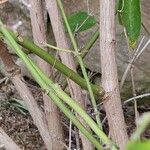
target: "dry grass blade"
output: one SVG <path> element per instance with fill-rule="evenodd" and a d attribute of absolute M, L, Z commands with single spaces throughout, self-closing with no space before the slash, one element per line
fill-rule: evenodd
<path fill-rule="evenodd" d="M 124 104 L 126 104 L 136 99 L 137 101 L 137 99 L 141 99 L 145 97 L 149 97 L 150 95 L 150 93 L 145 93 L 147 94 L 144 94 L 136 96 L 124 101 Z"/>

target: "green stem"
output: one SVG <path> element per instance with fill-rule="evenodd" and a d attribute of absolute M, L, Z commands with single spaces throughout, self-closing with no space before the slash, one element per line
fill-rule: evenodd
<path fill-rule="evenodd" d="M 58 85 L 59 84 L 56 84 L 52 83 L 52 82 L 38 67 L 34 65 L 35 70 L 36 69 L 38 73 L 43 79 L 48 86 L 50 88 L 44 88 L 49 95 L 50 90 L 51 91 L 54 90 L 57 96 L 60 98 L 66 103 L 80 115 L 91 129 L 96 133 L 99 138 L 101 138 L 102 142 L 109 147 L 113 149 L 111 150 L 117 150 L 116 146 L 114 145 L 113 144 L 106 135 L 103 131 L 101 131 L 97 125 L 89 115 L 81 108 L 79 104 L 65 93 Z"/>
<path fill-rule="evenodd" d="M 72 53 L 76 55 L 76 52 L 75 52 L 71 50 L 59 48 L 50 44 L 46 44 L 48 43 L 42 45 L 53 49 L 59 51 L 70 53 Z"/>
<path fill-rule="evenodd" d="M 56 89 L 54 88 L 56 85 L 34 64 L 32 63 L 34 67 L 39 75 L 43 80 L 46 84 L 48 86 L 43 87 L 44 91 L 45 89 L 47 93 L 55 103 L 66 116 L 76 125 L 79 130 L 81 130 L 81 131 L 98 149 L 102 149 L 100 144 L 89 132 L 80 122 L 73 114 L 64 104 L 60 99 L 60 98 L 61 97 L 57 96 L 56 91 L 59 93 L 60 92 L 63 98 L 63 92 L 64 93 L 65 93 L 61 88 L 57 88 L 56 86 Z M 70 102 L 68 103 L 72 103 L 72 105 L 68 105 L 76 111 L 78 109 L 76 108 L 81 109 L 81 110 L 77 112 L 79 115 L 83 117 L 83 115 L 85 115 L 85 114 L 90 118 L 86 112 L 82 115 L 82 111 L 84 111 L 76 102 L 76 101 L 71 98 L 68 95 L 67 99 L 66 98 L 65 96 L 64 99 L 66 99 L 66 101 L 63 102 L 66 102 L 67 101 L 68 97 L 70 98 Z M 71 107 L 72 106 L 74 107 Z"/>
<path fill-rule="evenodd" d="M 72 113 L 61 101 L 62 100 L 57 100 L 59 99 L 54 93 L 50 92 L 49 94 L 48 92 L 48 96 L 52 98 L 50 99 L 53 99 L 54 102 L 67 117 L 68 118 L 72 121 L 79 130 L 86 136 L 89 140 L 98 150 L 102 150 L 102 146 L 100 144 L 94 137 L 94 135 L 93 137 L 91 133 L 89 133 L 89 132 L 80 122 Z"/>
<path fill-rule="evenodd" d="M 79 55 L 75 56 L 77 57 L 79 63 L 84 77 L 86 81 L 87 86 L 90 96 L 91 100 L 94 110 L 96 117 L 97 124 L 99 125 L 100 129 L 102 129 L 102 127 L 99 115 L 99 111 L 98 111 L 96 102 L 92 88 L 90 84 L 90 83 L 85 67 L 81 56 Z M 69 24 L 65 13 L 64 10 L 61 0 L 57 0 L 58 5 L 61 11 L 63 19 L 69 34 L 73 47 L 76 53 L 78 53 L 78 47 L 73 34 L 72 32 Z"/>
<path fill-rule="evenodd" d="M 47 89 L 45 89 L 48 94 L 49 92 L 49 90 L 54 90 L 54 91 L 59 98 L 61 99 L 77 112 L 84 120 L 91 129 L 96 133 L 98 137 L 102 139 L 103 143 L 107 145 L 111 145 L 112 144 L 111 142 L 103 131 L 99 129 L 99 127 L 97 125 L 89 115 L 83 110 L 79 104 L 65 93 L 58 85 L 59 84 L 54 84 L 37 66 L 34 66 L 34 67 L 38 73 L 43 79 L 48 86 L 49 84 L 49 88 Z"/>
<path fill-rule="evenodd" d="M 86 45 L 82 48 L 81 52 L 81 56 L 83 60 L 84 58 L 87 54 L 91 48 L 95 43 L 99 37 L 99 28 L 97 28 L 93 35 L 91 37 L 85 44 Z M 62 83 L 64 84 L 63 85 L 64 89 L 67 87 L 67 81 Z M 79 68 L 79 62 L 78 61 L 74 62 L 76 63 L 77 68 Z M 93 90 L 94 94 L 95 94 L 95 93 Z"/>
<path fill-rule="evenodd" d="M 79 75 L 75 72 L 62 63 L 52 55 L 45 51 L 41 48 L 35 44 L 30 40 L 27 39 L 20 36 L 15 35 L 13 32 L 9 31 L 9 32 L 16 42 L 25 48 L 29 50 L 33 53 L 37 55 L 53 66 L 55 68 L 63 74 L 65 75 L 79 85 L 83 88 L 87 90 L 87 85 L 85 79 L 84 79 Z M 104 92 L 102 88 L 103 87 L 96 86 L 98 85 L 91 84 L 92 89 L 95 95 L 96 94 L 98 96 L 103 96 Z"/>
<path fill-rule="evenodd" d="M 91 48 L 95 43 L 99 37 L 99 28 L 97 28 L 95 32 L 91 37 L 86 43 L 83 49 L 82 51 L 81 49 L 81 54 L 82 60 L 84 58 Z"/>
<path fill-rule="evenodd" d="M 7 31 L 4 27 L 1 21 L 0 20 L 1 31 L 2 31 L 6 38 L 6 39 L 15 50 L 18 56 L 23 60 L 27 67 L 30 71 L 35 79 L 38 83 L 44 90 L 48 91 L 48 94 L 53 100 L 57 105 L 71 121 L 78 127 L 81 131 L 95 146 L 96 147 L 100 150 L 102 149 L 101 145 L 99 143 L 92 135 L 92 134 L 87 131 L 87 130 L 80 122 L 71 112 L 64 104 L 54 93 L 52 88 L 51 89 L 49 83 L 50 85 L 51 83 L 53 88 L 53 85 L 54 85 L 51 80 L 47 77 L 46 76 L 28 57 L 20 48 L 15 41 Z M 46 79 L 47 80 L 43 80 L 43 76 L 44 74 L 44 79 Z M 39 75 L 39 73 L 40 71 L 41 75 Z M 70 101 L 74 102 L 74 100 L 72 100 Z M 78 107 L 80 106 L 76 106 L 74 107 Z M 79 114 L 81 113 L 79 112 L 78 112 Z M 47 81 L 49 82 L 46 82 Z"/>

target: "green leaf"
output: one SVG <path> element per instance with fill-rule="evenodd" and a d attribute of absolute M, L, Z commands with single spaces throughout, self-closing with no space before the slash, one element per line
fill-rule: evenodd
<path fill-rule="evenodd" d="M 117 7 L 118 7 L 117 10 L 118 16 L 118 20 L 120 25 L 123 25 L 122 18 L 122 11 L 124 6 L 123 5 L 123 1 L 122 0 L 118 0 Z"/>
<path fill-rule="evenodd" d="M 91 28 L 92 27 L 96 24 L 96 20 L 95 17 L 90 15 L 86 12 L 78 11 L 80 12 L 77 12 L 67 17 L 68 21 L 69 24 L 72 31 L 73 32 L 81 32 Z"/>
<path fill-rule="evenodd" d="M 126 149 L 127 150 L 150 150 L 150 140 L 146 140 L 148 141 L 133 141 L 128 143 Z"/>
<path fill-rule="evenodd" d="M 135 47 L 136 49 L 137 42 L 140 35 L 141 25 L 141 15 L 140 4 L 140 0 L 119 0 L 119 4 L 118 5 L 120 6 L 118 6 L 120 10 L 119 15 L 119 20 L 121 24 L 125 27 L 127 36 L 128 36 L 129 42 L 130 47 L 134 49 Z"/>
<path fill-rule="evenodd" d="M 28 109 L 25 103 L 24 102 L 24 101 L 14 98 L 11 98 L 11 99 L 10 103 L 23 114 L 24 114 L 25 116 L 28 111 Z"/>

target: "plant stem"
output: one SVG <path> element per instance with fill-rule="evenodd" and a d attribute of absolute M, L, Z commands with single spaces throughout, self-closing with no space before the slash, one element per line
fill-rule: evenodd
<path fill-rule="evenodd" d="M 99 111 L 98 111 L 96 102 L 93 91 L 91 87 L 90 83 L 85 67 L 81 56 L 79 55 L 75 56 L 77 57 L 79 63 L 84 77 L 86 81 L 87 86 L 90 96 L 92 104 L 94 108 L 94 111 L 96 115 L 96 119 L 98 126 L 99 124 L 100 129 L 102 129 L 101 121 L 100 120 Z M 64 19 L 64 22 L 68 31 L 73 47 L 76 53 L 79 53 L 77 44 L 75 40 L 74 36 L 72 32 L 69 24 L 65 13 L 64 10 L 61 0 L 57 0 L 58 5 L 61 11 L 63 19 Z"/>
<path fill-rule="evenodd" d="M 81 54 L 82 60 L 84 58 L 91 48 L 95 43 L 99 37 L 99 28 L 96 29 L 96 30 L 89 40 L 88 40 L 83 48 L 83 50 L 81 50 Z"/>
<path fill-rule="evenodd" d="M 46 46 L 55 50 L 69 53 L 72 53 L 76 55 L 76 52 L 72 51 L 73 50 L 64 49 L 54 46 L 50 44 L 45 44 L 42 46 Z"/>
<path fill-rule="evenodd" d="M 59 99 L 55 94 L 55 93 L 64 101 L 78 113 L 86 122 L 97 135 L 103 140 L 104 144 L 108 145 L 113 147 L 113 150 L 117 150 L 112 144 L 111 142 L 105 134 L 104 132 L 99 129 L 99 128 L 89 115 L 78 105 L 76 101 L 75 101 L 71 98 L 63 91 L 61 89 L 58 85 L 53 83 L 38 67 L 34 64 L 20 48 L 15 41 L 11 36 L 7 30 L 5 28 L 1 21 L 0 22 L 0 29 L 3 33 L 5 35 L 6 39 L 15 50 L 18 56 L 23 60 L 27 67 L 30 71 L 35 79 L 38 83 L 48 94 L 48 95 L 53 97 L 56 102 L 59 102 L 57 103 L 62 105 L 61 106 L 59 105 L 62 110 L 62 112 L 65 108 L 65 113 L 67 113 L 69 118 L 71 113 L 69 110 L 69 113 L 67 108 L 66 110 L 66 106 L 60 101 L 58 101 Z M 89 136 L 89 134 L 88 130 L 85 134 Z M 78 125 L 79 125 L 80 122 L 79 122 L 75 124 Z M 101 146 L 99 145 L 98 148 L 101 149 Z M 84 133 L 84 132 L 82 129 L 81 131 Z M 94 139 L 91 137 L 90 137 L 90 139 Z M 72 118 L 70 118 L 73 122 Z M 97 141 L 96 143 L 99 144 Z"/>
<path fill-rule="evenodd" d="M 60 109 L 67 117 L 68 118 L 73 122 L 76 126 L 89 140 L 98 150 L 102 150 L 102 147 L 98 141 L 94 138 L 92 134 L 88 132 L 88 131 L 80 122 L 72 113 L 61 101 L 52 91 L 51 93 L 51 89 L 49 94 L 48 92 L 48 96 L 52 97 L 51 98 Z"/>
<path fill-rule="evenodd" d="M 85 57 L 91 48 L 95 43 L 99 37 L 99 28 L 97 28 L 93 35 L 91 37 L 86 43 L 82 49 L 81 50 L 81 55 L 82 59 Z M 67 82 L 63 83 L 64 90 L 66 88 L 67 84 Z M 79 63 L 80 62 L 76 61 L 75 62 L 77 66 L 78 69 L 79 67 Z M 93 90 L 94 94 L 95 94 L 95 93 Z"/>
<path fill-rule="evenodd" d="M 101 131 L 97 125 L 93 120 L 80 106 L 77 102 L 70 97 L 63 91 L 62 90 L 59 86 L 60 85 L 56 84 L 52 83 L 52 82 L 38 67 L 34 65 L 34 67 L 38 73 L 43 79 L 45 82 L 45 83 L 50 87 L 45 91 L 49 93 L 49 90 L 54 90 L 54 91 L 59 98 L 60 98 L 72 108 L 82 117 L 92 130 L 96 133 L 99 138 L 101 138 L 104 144 L 109 145 L 111 144 L 108 138 L 103 131 Z"/>
<path fill-rule="evenodd" d="M 55 86 L 54 85 L 52 81 L 34 64 L 36 63 L 33 63 L 23 51 L 22 51 L 14 40 L 4 27 L 1 27 L 1 29 L 4 34 L 6 38 L 6 39 L 15 50 L 15 51 L 19 57 L 23 60 L 27 67 L 30 71 L 35 79 L 42 88 L 42 89 L 46 90 L 47 93 L 53 100 L 58 106 L 65 114 L 70 119 L 73 121 L 76 126 L 80 129 L 83 134 L 85 134 L 92 143 L 100 150 L 102 149 L 100 144 L 99 143 L 86 129 L 76 118 L 72 113 L 64 104 L 54 93 L 54 91 L 51 87 Z M 3 25 L 0 21 L 0 26 L 4 26 Z M 74 102 L 74 100 L 70 100 L 73 102 Z M 52 84 L 51 86 L 50 88 L 50 84 Z M 79 114 L 81 113 L 79 112 L 78 112 Z"/>
<path fill-rule="evenodd" d="M 35 44 L 30 40 L 29 40 L 26 38 L 24 38 L 20 36 L 15 35 L 14 33 L 9 30 L 9 32 L 16 42 L 25 48 L 29 50 L 33 53 L 37 55 L 43 59 L 50 64 L 54 66 L 53 67 L 72 80 L 83 88 L 87 90 L 87 85 L 85 79 L 84 79 L 79 75 L 75 72 L 62 63 L 52 55 L 45 51 L 41 48 Z M 91 85 L 92 89 L 95 95 L 100 96 L 102 97 L 104 93 L 103 89 L 100 87 L 96 85 L 92 84 Z"/>
<path fill-rule="evenodd" d="M 119 88 L 118 81 L 117 66 L 115 58 L 115 46 L 116 42 L 115 35 L 115 0 L 105 0 L 103 1 L 99 0 L 100 4 L 100 32 L 100 52 L 102 79 L 102 85 L 105 90 L 104 102 L 104 106 L 109 126 L 109 130 L 111 137 L 116 143 L 118 146 L 120 150 L 124 150 L 126 144 L 128 140 L 128 136 L 127 134 L 125 121 L 121 103 L 120 93 Z"/>

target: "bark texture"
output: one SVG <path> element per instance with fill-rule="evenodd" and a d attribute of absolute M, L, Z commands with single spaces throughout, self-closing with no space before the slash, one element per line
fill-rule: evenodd
<path fill-rule="evenodd" d="M 62 150 L 64 146 L 59 143 L 58 145 L 58 142 L 59 140 L 64 141 L 63 132 L 62 128 L 60 115 L 59 111 L 57 107 L 50 99 L 47 95 L 43 93 L 43 97 L 45 112 L 49 129 L 50 134 L 51 134 L 55 137 L 52 139 L 53 149 L 58 150 Z M 41 47 L 41 44 L 46 42 L 46 31 L 44 17 L 44 12 L 41 0 L 32 0 L 30 1 L 31 5 L 30 12 L 32 28 L 34 42 Z M 44 72 L 46 75 L 50 76 L 51 73 L 52 75 L 52 67 L 47 63 L 43 60 L 37 56 L 37 62 L 39 66 Z"/>
<path fill-rule="evenodd" d="M 65 49 L 69 49 L 70 47 L 67 41 L 67 39 L 66 35 L 64 31 L 64 27 L 61 18 L 58 6 L 57 5 L 57 1 L 55 0 L 46 0 L 46 6 L 50 17 L 53 30 L 55 38 L 57 45 L 57 47 Z M 67 80 L 69 88 L 72 98 L 73 98 L 79 102 L 83 108 L 85 108 L 84 104 L 84 100 L 82 96 L 82 92 L 80 87 L 75 83 L 72 81 L 68 79 Z M 60 57 L 63 63 L 75 71 L 76 71 L 76 67 L 75 62 L 72 55 L 68 53 L 64 52 L 60 52 Z M 91 144 L 84 135 L 80 132 L 79 132 L 81 140 L 82 140 L 83 148 L 86 150 L 92 150 L 93 148 L 93 146 Z M 83 122 L 82 119 L 81 121 Z"/>
<path fill-rule="evenodd" d="M 0 56 L 6 69 L 7 73 L 7 74 L 10 78 L 19 94 L 20 94 L 20 96 L 24 101 L 34 122 L 38 129 L 48 150 L 52 150 L 52 145 L 51 140 L 52 142 L 52 137 L 49 133 L 49 132 L 45 116 L 43 112 L 41 111 L 36 102 L 32 94 L 29 89 L 26 85 L 22 79 L 22 76 L 20 72 L 20 68 L 14 63 L 12 58 L 10 54 L 9 55 L 8 50 L 5 44 L 1 41 L 0 42 Z"/>
<path fill-rule="evenodd" d="M 47 124 L 46 117 L 45 117 L 43 112 L 41 111 L 36 102 L 34 98 L 26 85 L 22 80 L 20 75 L 16 75 L 11 79 L 13 83 L 14 84 L 16 89 L 19 93 L 22 99 L 24 100 L 27 107 L 33 119 L 33 120 L 39 131 L 43 140 L 44 141 L 47 148 L 47 150 L 52 150 L 52 141 L 53 135 L 51 134 L 49 134 L 49 132 Z"/>
<path fill-rule="evenodd" d="M 115 59 L 115 1 L 113 0 L 100 0 L 100 21 L 99 19 L 100 25 L 100 46 L 101 58 L 102 78 L 102 87 L 103 87 L 105 91 L 105 95 L 103 99 L 104 101 L 104 105 L 109 125 L 109 129 L 110 131 L 111 137 L 114 141 L 118 145 L 120 150 L 123 150 L 126 143 L 128 139 L 125 122 L 122 108 L 118 82 L 117 69 L 117 67 Z"/>
<path fill-rule="evenodd" d="M 0 127 L 0 144 L 3 144 L 6 149 L 9 150 L 21 150 L 17 144 L 6 134 L 4 130 Z"/>

